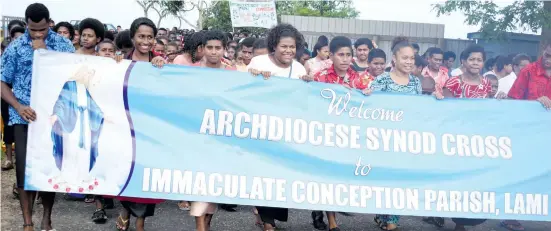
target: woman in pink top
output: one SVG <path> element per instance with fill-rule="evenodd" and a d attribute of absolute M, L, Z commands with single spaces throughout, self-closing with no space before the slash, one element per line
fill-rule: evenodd
<path fill-rule="evenodd" d="M 308 75 L 312 76 L 316 74 L 320 71 L 331 67 L 332 63 L 330 59 L 328 59 L 329 57 L 329 47 L 327 42 L 323 41 L 320 41 L 315 45 L 313 55 L 316 58 L 312 58 L 307 61 L 305 67 Z"/>
<path fill-rule="evenodd" d="M 201 31 L 193 34 L 190 38 L 184 45 L 183 54 L 179 55 L 174 59 L 173 64 L 184 65 L 191 65 L 197 62 L 203 58 L 204 51 L 204 47 L 203 40 L 206 33 Z"/>

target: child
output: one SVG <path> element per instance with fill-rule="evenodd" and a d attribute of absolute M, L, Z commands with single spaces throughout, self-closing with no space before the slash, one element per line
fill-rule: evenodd
<path fill-rule="evenodd" d="M 96 50 L 96 55 L 99 56 L 113 58 L 115 58 L 115 51 L 117 50 L 115 45 L 112 40 L 105 39 L 97 45 Z"/>
<path fill-rule="evenodd" d="M 166 47 L 166 51 L 167 63 L 172 64 L 174 60 L 177 56 L 179 51 L 179 45 L 175 42 L 170 42 Z"/>
<path fill-rule="evenodd" d="M 491 85 L 491 91 L 488 97 L 489 98 L 496 98 L 498 89 L 499 83 L 497 76 L 493 74 L 489 74 L 484 77 L 489 80 Z"/>

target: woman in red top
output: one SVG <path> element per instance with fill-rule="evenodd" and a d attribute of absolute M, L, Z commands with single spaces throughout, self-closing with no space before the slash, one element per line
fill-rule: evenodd
<path fill-rule="evenodd" d="M 462 53 L 465 53 L 461 57 L 463 64 L 465 70 L 462 75 L 450 78 L 445 82 L 443 92 L 444 97 L 467 98 L 488 98 L 492 90 L 491 82 L 480 74 L 484 65 L 485 53 L 483 48 L 479 46 L 470 46 Z"/>
<path fill-rule="evenodd" d="M 444 85 L 443 92 L 444 97 L 465 98 L 489 98 L 492 91 L 491 82 L 480 74 L 484 66 L 485 56 L 484 48 L 478 45 L 471 45 L 463 51 L 460 58 L 461 58 L 463 69 L 462 75 L 448 79 Z M 465 226 L 474 226 L 479 225 L 486 221 L 485 219 L 453 218 L 451 219 L 456 225 L 454 231 L 466 231 Z M 429 217 L 422 220 L 440 227 L 444 227 L 444 218 L 436 217 Z M 443 97 L 440 94 L 435 92 L 435 96 L 440 99 Z"/>
<path fill-rule="evenodd" d="M 162 67 L 165 61 L 162 57 L 156 55 L 151 51 L 157 30 L 154 23 L 149 18 L 138 18 L 131 23 L 130 36 L 133 40 L 134 45 L 134 49 L 128 53 L 125 58 L 134 61 L 151 62 L 153 65 Z M 123 197 L 116 197 L 121 203 L 124 209 L 121 211 L 116 223 L 117 230 L 128 230 L 130 215 L 132 215 L 137 218 L 135 226 L 137 231 L 143 231 L 144 229 L 145 218 L 149 216 L 153 216 L 156 204 L 163 202 L 165 200 L 143 198 Z"/>

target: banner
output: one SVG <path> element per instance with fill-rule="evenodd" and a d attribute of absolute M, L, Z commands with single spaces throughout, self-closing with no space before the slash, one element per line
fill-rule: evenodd
<path fill-rule="evenodd" d="M 277 18 L 275 1 L 254 2 L 250 2 L 238 0 L 230 0 L 230 11 L 232 23 L 232 27 L 248 27 L 271 28 L 277 25 Z"/>
<path fill-rule="evenodd" d="M 109 59 L 51 52 L 35 52 L 31 105 L 36 110 L 37 119 L 29 128 L 26 179 L 26 189 L 31 190 L 129 196 L 134 197 L 280 207 L 315 210 L 427 216 L 488 218 L 550 221 L 549 212 L 550 175 L 549 139 L 551 135 L 551 113 L 536 102 L 507 100 L 465 100 L 453 99 L 437 100 L 432 97 L 376 93 L 370 96 L 335 85 L 273 77 L 268 80 L 240 72 L 168 65 L 159 70 L 148 63 L 124 61 L 118 64 Z"/>

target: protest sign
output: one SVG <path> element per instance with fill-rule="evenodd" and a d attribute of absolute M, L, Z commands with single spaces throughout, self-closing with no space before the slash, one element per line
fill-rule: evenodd
<path fill-rule="evenodd" d="M 230 0 L 230 11 L 232 23 L 232 27 L 252 27 L 267 28 L 271 28 L 277 24 L 277 17 L 276 10 L 275 1 L 258 2 L 251 2 L 236 0 Z"/>
<path fill-rule="evenodd" d="M 548 215 L 550 186 L 549 144 L 551 116 L 538 102 L 506 100 L 437 100 L 433 97 L 375 93 L 369 97 L 340 86 L 275 77 L 266 80 L 240 72 L 168 65 L 159 70 L 148 63 L 124 61 L 118 64 L 109 59 L 51 52 L 35 53 L 31 107 L 37 111 L 37 120 L 30 125 L 25 188 L 31 190 L 81 193 L 267 206 L 332 211 L 428 216 L 489 218 L 551 221 Z"/>

